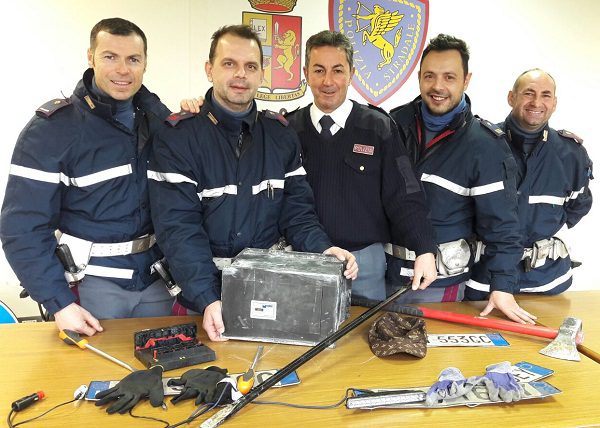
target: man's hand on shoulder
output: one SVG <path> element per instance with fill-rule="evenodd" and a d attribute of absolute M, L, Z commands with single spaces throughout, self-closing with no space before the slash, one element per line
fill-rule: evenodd
<path fill-rule="evenodd" d="M 180 102 L 180 106 L 181 110 L 192 113 L 199 113 L 202 105 L 203 105 L 204 101 L 204 97 L 200 96 L 200 97 L 193 99 L 195 98 L 189 99 L 184 99 Z"/>
<path fill-rule="evenodd" d="M 75 303 L 71 303 L 71 304 L 60 310 L 54 314 L 56 325 L 59 330 L 71 330 L 88 336 L 92 336 L 97 332 L 102 332 L 103 329 L 98 320 L 93 316 L 87 310 Z"/>
<path fill-rule="evenodd" d="M 346 266 L 346 270 L 344 272 L 344 276 L 349 279 L 353 280 L 357 278 L 358 272 L 358 265 L 355 258 L 353 254 L 348 251 L 338 247 L 331 247 L 323 252 L 323 254 L 335 256 L 338 260 L 347 262 Z"/>
<path fill-rule="evenodd" d="M 494 291 L 490 293 L 488 304 L 480 314 L 480 316 L 486 316 L 495 308 L 503 312 L 510 320 L 523 324 L 534 324 L 537 317 L 531 314 L 520 307 L 511 293 L 499 291 Z"/>
<path fill-rule="evenodd" d="M 211 341 L 225 341 L 229 339 L 222 337 L 222 334 L 225 330 L 223 321 L 222 316 L 222 308 L 221 301 L 219 300 L 212 303 L 205 308 L 203 315 L 203 327 Z"/>

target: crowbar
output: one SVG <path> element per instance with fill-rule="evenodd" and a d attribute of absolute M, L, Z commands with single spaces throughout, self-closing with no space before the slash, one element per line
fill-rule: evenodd
<path fill-rule="evenodd" d="M 201 424 L 199 428 L 214 428 L 219 426 L 260 395 L 299 367 L 355 328 L 373 316 L 382 308 L 412 288 L 408 286 L 398 290 L 385 300 L 380 302 L 360 315 L 338 331 L 334 332 L 296 359 L 278 371 L 268 379 L 252 388 L 249 393 L 232 403 L 227 405 Z"/>

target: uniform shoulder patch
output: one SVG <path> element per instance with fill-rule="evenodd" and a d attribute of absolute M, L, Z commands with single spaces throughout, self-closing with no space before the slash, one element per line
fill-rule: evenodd
<path fill-rule="evenodd" d="M 174 113 L 170 114 L 165 120 L 171 127 L 175 127 L 177 124 L 183 120 L 191 118 L 197 115 L 197 113 L 193 113 L 184 111 L 180 111 L 182 112 Z"/>
<path fill-rule="evenodd" d="M 283 114 L 269 110 L 263 110 L 262 113 L 266 118 L 279 121 L 282 125 L 287 127 L 289 123 Z"/>
<path fill-rule="evenodd" d="M 370 104 L 368 104 L 368 108 L 378 111 L 382 113 L 386 116 L 389 116 L 388 112 L 387 112 L 383 109 L 380 107 Z"/>
<path fill-rule="evenodd" d="M 59 110 L 67 106 L 71 105 L 71 101 L 68 99 L 61 98 L 63 99 L 54 99 L 49 101 L 45 103 L 36 110 L 36 115 L 44 117 L 49 117 Z"/>
<path fill-rule="evenodd" d="M 481 126 L 490 132 L 497 137 L 501 137 L 505 135 L 505 133 L 501 128 L 487 120 L 484 119 L 478 116 L 475 116 L 477 120 L 479 120 Z"/>
<path fill-rule="evenodd" d="M 286 118 L 292 116 L 299 111 L 300 111 L 300 107 L 295 107 L 297 108 L 291 111 L 287 111 L 285 108 L 281 108 L 279 112 L 282 115 Z"/>
<path fill-rule="evenodd" d="M 583 139 L 579 137 L 575 134 L 567 130 L 562 129 L 564 130 L 559 130 L 557 131 L 558 133 L 561 137 L 573 140 L 577 143 L 579 144 L 583 144 Z"/>

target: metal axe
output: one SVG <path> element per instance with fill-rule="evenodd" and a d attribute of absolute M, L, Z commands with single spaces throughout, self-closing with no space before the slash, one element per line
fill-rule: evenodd
<path fill-rule="evenodd" d="M 558 334 L 554 340 L 539 352 L 544 355 L 564 360 L 581 361 L 578 351 L 578 349 L 585 355 L 598 362 L 598 355 L 593 351 L 589 350 L 581 345 L 578 346 L 577 339 L 578 335 L 583 335 L 582 328 L 582 320 L 572 317 L 567 317 L 559 327 Z M 595 356 L 589 354 L 596 354 Z"/>

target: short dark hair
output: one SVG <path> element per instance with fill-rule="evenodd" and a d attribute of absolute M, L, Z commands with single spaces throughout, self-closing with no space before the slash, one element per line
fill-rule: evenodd
<path fill-rule="evenodd" d="M 552 75 L 549 74 L 549 73 L 542 69 L 538 68 L 533 68 L 523 72 L 518 76 L 513 85 L 512 91 L 517 93 L 521 78 L 528 73 L 536 71 L 542 73 L 546 75 L 551 79 L 554 84 L 554 92 L 556 92 L 556 84 L 555 80 Z"/>
<path fill-rule="evenodd" d="M 260 53 L 260 64 L 261 68 L 264 68 L 263 60 L 264 62 L 262 44 L 258 35 L 249 25 L 230 25 L 228 26 L 223 26 L 213 33 L 209 53 L 209 61 L 212 65 L 216 54 L 216 50 L 218 42 L 224 35 L 230 34 L 244 39 L 253 40 L 257 43 Z"/>
<path fill-rule="evenodd" d="M 316 47 L 329 46 L 343 49 L 346 54 L 346 58 L 351 69 L 353 66 L 353 48 L 348 38 L 343 34 L 339 32 L 325 30 L 311 36 L 306 42 L 305 61 L 305 66 L 308 67 L 309 63 L 311 50 Z"/>
<path fill-rule="evenodd" d="M 137 34 L 143 40 L 144 48 L 144 55 L 147 56 L 147 39 L 143 31 L 135 24 L 127 20 L 120 18 L 108 18 L 100 21 L 92 28 L 90 36 L 90 47 L 93 52 L 96 47 L 96 42 L 97 36 L 100 31 L 108 32 L 109 34 L 121 36 L 127 36 L 132 34 Z"/>
<path fill-rule="evenodd" d="M 431 40 L 424 50 L 421 58 L 420 65 L 422 65 L 423 61 L 427 54 L 433 51 L 437 52 L 451 50 L 456 50 L 460 53 L 465 77 L 468 75 L 468 63 L 470 55 L 466 42 L 453 36 L 444 34 L 440 34 Z"/>

